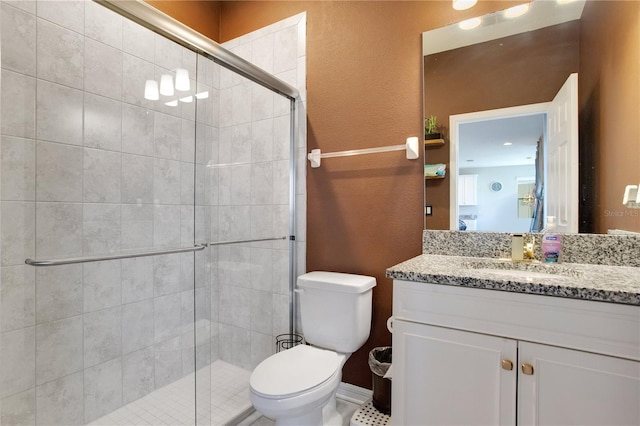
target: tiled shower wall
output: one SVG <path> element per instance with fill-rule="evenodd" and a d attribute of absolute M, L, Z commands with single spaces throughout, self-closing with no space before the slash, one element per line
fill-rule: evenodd
<path fill-rule="evenodd" d="M 172 255 L 42 268 L 23 265 L 25 258 L 62 258 L 194 244 L 194 212 L 204 219 L 204 194 L 194 210 L 194 192 L 207 190 L 193 184 L 194 171 L 204 174 L 204 154 L 194 159 L 195 102 L 172 108 L 143 98 L 144 81 L 181 66 L 196 78 L 196 55 L 92 2 L 74 1 L 54 2 L 2 2 L 2 207 L 2 316 L 1 354 L 2 424 L 82 424 L 193 371 L 193 330 L 194 255 Z M 198 126 L 213 129 L 212 109 L 198 104 Z"/>
<path fill-rule="evenodd" d="M 91 2 L 76 1 L 2 2 L 1 53 L 2 58 L 0 231 L 1 235 L 0 376 L 1 424 L 83 424 L 193 371 L 195 350 L 200 367 L 219 356 L 230 359 L 248 347 L 246 337 L 263 337 L 266 354 L 267 329 L 250 327 L 270 316 L 274 330 L 282 328 L 281 316 L 268 309 L 284 307 L 279 268 L 273 267 L 271 279 L 261 280 L 287 247 L 273 243 L 243 247 L 208 249 L 200 253 L 151 257 L 37 269 L 23 264 L 26 258 L 59 258 L 175 247 L 219 239 L 263 235 L 256 225 L 272 221 L 270 230 L 280 229 L 280 196 L 272 192 L 275 202 L 271 205 L 252 191 L 241 190 L 248 177 L 231 167 L 207 168 L 207 164 L 226 162 L 253 162 L 255 138 L 239 139 L 249 122 L 252 129 L 267 124 L 264 116 L 237 118 L 224 112 L 247 108 L 219 93 L 218 84 L 241 97 L 255 90 L 222 73 L 218 66 Z M 173 107 L 142 99 L 144 81 L 179 67 L 186 68 L 193 79 L 198 71 L 197 92 L 209 91 L 209 98 Z M 227 308 L 239 297 L 252 312 L 250 324 L 234 322 Z M 249 167 L 249 175 L 258 185 L 264 183 L 263 165 Z M 271 119 L 276 124 L 284 107 L 275 102 Z M 239 363 L 247 368 L 259 360 L 240 358 Z M 261 292 L 246 299 L 246 287 Z M 277 174 L 276 162 L 285 159 L 273 156 L 273 176 Z M 226 279 L 241 274 L 244 281 Z M 304 202 L 303 182 L 298 198 Z M 268 299 L 271 303 L 263 306 L 256 301 Z M 197 339 L 194 343 L 194 308 Z M 303 145 L 298 156 L 304 162 Z"/>
<path fill-rule="evenodd" d="M 290 102 L 286 99 L 223 69 L 220 74 L 220 104 L 231 108 L 220 108 L 220 141 L 218 163 L 235 165 L 214 169 L 213 179 L 219 184 L 213 215 L 219 217 L 218 226 L 212 226 L 212 238 L 222 240 L 289 236 Z M 218 252 L 218 279 L 212 287 L 214 294 L 214 320 L 219 322 L 219 345 L 214 345 L 222 359 L 250 370 L 274 351 L 275 336 L 289 331 L 289 290 L 288 286 L 289 242 L 285 240 L 219 247 Z M 299 89 L 303 101 L 297 103 L 298 133 L 296 137 L 296 228 L 297 274 L 305 273 L 306 237 L 306 108 L 306 14 L 302 13 L 223 44 L 225 48 Z"/>

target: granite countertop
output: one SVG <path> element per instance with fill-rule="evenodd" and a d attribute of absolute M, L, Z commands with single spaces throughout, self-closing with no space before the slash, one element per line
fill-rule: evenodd
<path fill-rule="evenodd" d="M 640 306 L 640 267 L 616 266 L 570 263 L 548 264 L 537 262 L 513 262 L 508 259 L 423 254 L 387 269 L 386 274 L 388 278 L 429 283 L 514 292 L 634 305 Z"/>

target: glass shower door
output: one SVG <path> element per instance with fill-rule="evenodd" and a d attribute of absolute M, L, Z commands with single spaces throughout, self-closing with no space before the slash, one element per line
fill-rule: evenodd
<path fill-rule="evenodd" d="M 292 101 L 94 2 L 93 1 L 0 1 L 2 20 L 1 58 L 0 175 L 0 421 L 3 425 L 148 424 L 223 424 L 249 412 L 248 380 L 251 369 L 275 351 L 275 335 L 290 332 L 291 288 L 295 258 L 293 223 L 295 198 L 292 150 Z"/>
<path fill-rule="evenodd" d="M 0 411 L 2 425 L 140 424 L 160 423 L 195 424 L 194 371 L 194 301 L 200 296 L 194 284 L 202 248 L 195 246 L 195 216 L 201 213 L 195 206 L 195 156 L 196 105 L 188 100 L 194 89 L 183 90 L 185 81 L 195 89 L 197 54 L 91 1 L 2 2 L 2 76 L 0 233 L 2 244 L 1 262 Z"/>
<path fill-rule="evenodd" d="M 204 187 L 201 196 L 196 190 L 196 212 L 200 209 L 205 220 L 200 222 L 196 214 L 196 235 L 209 235 L 211 246 L 199 255 L 208 255 L 206 271 L 201 274 L 208 284 L 201 283 L 196 277 L 196 291 L 210 297 L 207 304 L 196 296 L 196 365 L 203 365 L 196 372 L 197 413 L 203 424 L 222 425 L 238 419 L 252 410 L 249 398 L 249 375 L 258 363 L 275 352 L 275 335 L 289 332 L 289 281 L 293 246 L 289 239 L 292 216 L 291 193 L 293 189 L 291 159 L 291 101 L 201 56 L 198 60 L 198 90 L 207 92 L 212 96 L 197 100 L 196 163 L 203 166 Z M 200 397 L 199 389 L 212 396 L 209 402 Z"/>

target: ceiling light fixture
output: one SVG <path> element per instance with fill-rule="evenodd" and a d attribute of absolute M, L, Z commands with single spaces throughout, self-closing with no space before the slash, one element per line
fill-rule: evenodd
<path fill-rule="evenodd" d="M 511 146 L 512 144 L 512 142 L 506 142 L 502 145 L 507 146 Z"/>
<path fill-rule="evenodd" d="M 477 0 L 452 0 L 452 5 L 455 10 L 465 10 L 470 8 L 474 6 L 477 2 Z"/>
<path fill-rule="evenodd" d="M 472 18 L 461 22 L 458 24 L 461 29 L 465 30 L 469 30 L 473 29 L 477 27 L 482 23 L 482 19 L 479 17 L 475 17 L 477 18 Z"/>
<path fill-rule="evenodd" d="M 515 6 L 509 8 L 504 11 L 504 17 L 509 19 L 518 17 L 523 15 L 528 12 L 530 7 L 528 3 L 527 4 L 523 4 Z"/>
<path fill-rule="evenodd" d="M 176 107 L 178 104 L 178 100 L 171 100 L 173 101 L 165 102 L 165 105 L 172 107 Z"/>
<path fill-rule="evenodd" d="M 167 74 L 163 74 L 162 76 L 161 74 L 160 87 L 160 94 L 164 96 L 173 96 L 174 94 L 173 78 L 171 75 Z"/>
<path fill-rule="evenodd" d="M 195 95 L 196 99 L 205 99 L 209 97 L 209 92 L 207 91 L 203 91 L 205 92 L 196 93 Z"/>
<path fill-rule="evenodd" d="M 144 97 L 145 99 L 150 100 L 159 100 L 158 82 L 154 80 L 146 80 L 145 84 Z"/>
<path fill-rule="evenodd" d="M 576 1 L 577 0 L 557 0 L 557 3 L 561 5 L 572 3 Z"/>
<path fill-rule="evenodd" d="M 190 91 L 190 83 L 188 70 L 179 67 L 176 71 L 175 89 L 179 91 Z"/>
<path fill-rule="evenodd" d="M 188 96 L 186 97 L 180 98 L 179 101 L 186 103 L 191 103 L 193 100 L 193 96 Z"/>

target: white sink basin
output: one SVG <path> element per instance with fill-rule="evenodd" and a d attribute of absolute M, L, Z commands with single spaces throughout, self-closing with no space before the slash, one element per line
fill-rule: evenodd
<path fill-rule="evenodd" d="M 556 264 L 551 264 L 527 262 L 513 262 L 509 260 L 497 260 L 483 260 L 464 262 L 463 267 L 484 273 L 496 275 L 530 279 L 556 279 L 554 280 L 574 278 L 580 277 L 581 272 L 565 266 Z"/>
<path fill-rule="evenodd" d="M 556 280 L 560 279 L 564 280 L 569 278 L 569 277 L 553 273 L 549 273 L 537 272 L 529 270 L 505 269 L 479 268 L 472 268 L 475 270 L 480 272 L 498 275 L 502 276 L 506 276 L 522 278 L 528 279 L 541 278 L 547 279 L 551 278 Z"/>

